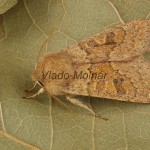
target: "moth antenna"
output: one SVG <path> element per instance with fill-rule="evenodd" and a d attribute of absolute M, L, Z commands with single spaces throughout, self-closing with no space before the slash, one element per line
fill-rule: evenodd
<path fill-rule="evenodd" d="M 51 33 L 50 36 L 49 34 L 46 40 L 44 40 L 44 41 L 40 48 L 39 48 L 36 58 L 36 65 L 34 66 L 36 66 L 39 60 L 40 54 L 43 48 L 48 41 L 50 37 Z"/>

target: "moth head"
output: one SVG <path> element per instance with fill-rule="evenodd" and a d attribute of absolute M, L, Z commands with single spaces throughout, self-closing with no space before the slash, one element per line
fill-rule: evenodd
<path fill-rule="evenodd" d="M 56 74 L 58 74 L 64 71 L 65 72 L 69 74 L 71 74 L 72 70 L 72 60 L 66 53 L 60 52 L 58 53 L 56 53 L 52 54 L 48 53 L 42 58 L 40 62 L 38 62 L 32 75 L 32 80 L 38 82 L 39 85 L 42 86 L 46 87 L 50 90 L 48 91 L 52 90 L 51 94 L 52 93 L 56 93 L 56 91 L 61 91 L 62 87 L 64 87 L 64 84 L 67 84 L 65 83 L 69 81 L 63 78 L 61 79 L 52 79 L 51 77 L 53 73 Z"/>
<path fill-rule="evenodd" d="M 60 67 L 61 69 L 63 65 L 64 65 L 62 61 L 63 56 L 62 53 L 56 53 L 50 54 L 52 53 L 46 53 L 48 54 L 44 54 L 46 55 L 36 64 L 35 69 L 33 72 L 33 79 L 40 80 L 41 82 L 43 72 L 46 72 L 50 70 L 55 71 L 60 70 Z"/>

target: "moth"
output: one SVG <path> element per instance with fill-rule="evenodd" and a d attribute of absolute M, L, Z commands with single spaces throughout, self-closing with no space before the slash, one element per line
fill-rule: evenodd
<path fill-rule="evenodd" d="M 40 60 L 41 61 L 37 60 L 37 64 L 33 73 L 32 78 L 35 83 L 33 88 L 26 91 L 31 91 L 38 83 L 42 88 L 35 94 L 25 98 L 32 98 L 44 92 L 46 92 L 55 99 L 65 105 L 64 103 L 59 100 L 56 96 L 59 95 L 65 95 L 67 99 L 72 103 L 88 110 L 93 114 L 98 117 L 89 107 L 74 97 L 78 95 L 96 97 L 112 99 L 121 101 L 143 103 L 150 103 L 150 20 L 141 19 L 127 23 L 118 25 L 98 34 L 84 40 L 75 45 L 70 46 L 57 53 L 46 53 L 44 57 Z"/>

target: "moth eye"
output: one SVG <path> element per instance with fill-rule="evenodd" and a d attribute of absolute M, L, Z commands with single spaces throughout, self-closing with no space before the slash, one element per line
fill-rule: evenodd
<path fill-rule="evenodd" d="M 39 80 L 38 83 L 42 86 L 44 86 Z"/>

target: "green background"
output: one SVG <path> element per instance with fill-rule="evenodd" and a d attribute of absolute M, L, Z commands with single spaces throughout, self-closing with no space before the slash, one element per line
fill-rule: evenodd
<path fill-rule="evenodd" d="M 18 1 L 19 0 L 0 0 L 0 14 L 4 13 L 9 9 L 15 5 Z"/>
<path fill-rule="evenodd" d="M 40 47 L 43 41 L 50 35 L 48 45 L 42 52 L 51 51 L 49 52 L 59 51 L 69 45 L 77 43 L 81 40 L 120 23 L 127 22 L 141 18 L 150 18 L 150 0 L 114 0 L 110 1 L 106 0 L 26 0 L 20 0 L 15 6 L 0 16 L 0 149 L 5 150 L 22 150 L 26 149 L 57 150 L 59 149 L 64 150 L 146 150 L 150 149 L 150 104 L 140 104 L 121 102 L 112 100 L 108 100 L 100 98 L 93 98 L 89 101 L 89 97 L 82 97 L 83 101 L 92 106 L 95 111 L 103 116 L 109 117 L 109 122 L 93 117 L 89 112 L 64 101 L 74 110 L 74 114 L 69 113 L 67 109 L 58 104 L 55 100 L 51 100 L 46 93 L 32 100 L 27 100 L 20 98 L 25 95 L 24 90 L 32 86 L 31 75 L 35 65 L 35 58 Z"/>

